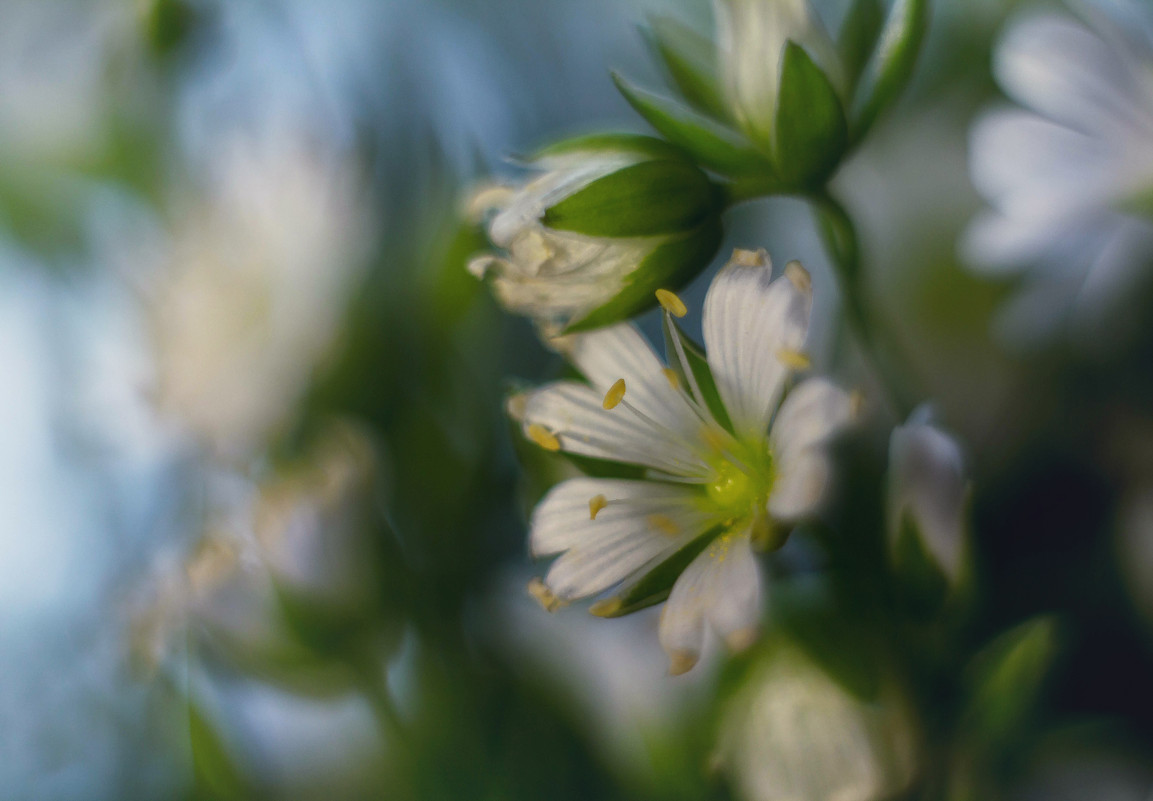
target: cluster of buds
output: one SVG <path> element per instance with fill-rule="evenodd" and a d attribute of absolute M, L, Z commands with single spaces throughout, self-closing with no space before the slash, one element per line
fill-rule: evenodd
<path fill-rule="evenodd" d="M 508 310 L 534 318 L 547 334 L 593 329 L 625 319 L 649 307 L 655 288 L 677 288 L 709 265 L 721 239 L 721 215 L 727 206 L 747 198 L 775 194 L 819 194 L 847 154 L 906 83 L 925 30 L 926 0 L 896 0 L 886 17 L 879 0 L 855 0 L 836 40 L 828 33 L 806 0 L 717 0 L 717 42 L 674 21 L 655 18 L 650 28 L 652 46 L 680 99 L 656 96 L 614 76 L 619 91 L 662 138 L 624 135 L 596 135 L 562 142 L 533 156 L 526 165 L 541 173 L 521 186 L 487 186 L 478 191 L 469 205 L 474 222 L 485 222 L 494 251 L 472 259 L 470 271 L 490 280 L 497 299 Z"/>

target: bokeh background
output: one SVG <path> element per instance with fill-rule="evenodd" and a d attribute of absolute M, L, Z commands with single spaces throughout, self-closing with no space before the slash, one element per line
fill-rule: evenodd
<path fill-rule="evenodd" d="M 655 634 L 658 611 L 602 622 L 575 610 L 549 616 L 529 599 L 524 513 L 561 469 L 523 448 L 502 412 L 507 391 L 563 371 L 526 322 L 503 314 L 462 265 L 484 243 L 460 218 L 466 191 L 485 176 L 518 174 L 507 158 L 562 135 L 602 129 L 645 131 L 612 87 L 609 67 L 650 85 L 660 82 L 638 27 L 650 13 L 668 13 L 708 31 L 712 16 L 705 0 L 236 0 L 0 1 L 0 797 L 16 799 L 386 798 L 391 799 L 696 799 L 733 797 L 733 785 L 710 769 L 729 668 L 718 653 L 687 677 L 670 679 Z M 919 376 L 972 460 L 974 529 L 983 585 L 969 636 L 975 643 L 1041 613 L 1060 621 L 1063 649 L 1040 715 L 1004 767 L 1005 797 L 1141 799 L 1149 792 L 1153 735 L 1153 558 L 1150 508 L 1142 493 L 1153 467 L 1153 327 L 1138 313 L 1102 353 L 1057 340 L 1040 346 L 999 337 L 999 313 L 1013 282 L 976 277 L 959 263 L 958 238 L 982 204 L 969 178 L 969 126 L 984 107 L 1003 102 L 989 69 L 1001 23 L 1026 3 L 939 0 L 918 74 L 906 95 L 835 182 L 863 232 L 871 299 L 898 332 Z M 870 384 L 839 324 L 836 287 L 804 205 L 776 198 L 738 208 L 721 249 L 767 247 L 777 262 L 800 258 L 814 275 L 817 301 L 811 352 L 844 383 Z M 885 419 L 855 443 L 866 488 L 884 466 Z M 698 310 L 711 268 L 684 295 Z M 820 5 L 834 23 L 845 3 Z"/>

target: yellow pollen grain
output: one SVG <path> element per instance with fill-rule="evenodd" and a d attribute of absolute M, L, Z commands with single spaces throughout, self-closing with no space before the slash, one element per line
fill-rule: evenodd
<path fill-rule="evenodd" d="M 618 406 L 625 396 L 626 390 L 625 380 L 621 377 L 609 388 L 604 397 L 602 406 L 606 410 L 610 410 Z"/>
<path fill-rule="evenodd" d="M 662 308 L 674 317 L 683 318 L 687 313 L 687 307 L 681 299 L 674 293 L 668 290 L 662 289 L 657 289 L 655 294 L 658 301 Z"/>
<path fill-rule="evenodd" d="M 662 372 L 672 389 L 676 390 L 680 390 L 680 380 L 678 374 L 671 368 L 662 368 Z"/>
<path fill-rule="evenodd" d="M 782 348 L 776 352 L 777 359 L 785 366 L 793 370 L 803 371 L 811 368 L 811 360 L 804 352 L 786 348 Z"/>
<path fill-rule="evenodd" d="M 650 527 L 670 536 L 674 536 L 680 533 L 680 529 L 676 522 L 668 516 L 663 514 L 652 514 L 646 518 Z"/>
<path fill-rule="evenodd" d="M 754 251 L 750 250 L 738 248 L 734 250 L 730 259 L 730 264 L 746 267 L 764 267 L 770 265 L 770 259 L 766 250 L 762 248 Z"/>
<path fill-rule="evenodd" d="M 623 607 L 623 602 L 618 598 L 610 598 L 593 604 L 589 609 L 590 614 L 600 617 L 612 617 L 617 615 Z"/>
<path fill-rule="evenodd" d="M 561 446 L 558 437 L 543 426 L 539 424 L 534 423 L 529 425 L 526 432 L 528 437 L 539 446 L 548 451 L 559 451 Z"/>
<path fill-rule="evenodd" d="M 812 288 L 811 278 L 808 272 L 799 262 L 794 260 L 790 262 L 786 265 L 784 274 L 787 279 L 799 290 L 806 293 L 811 292 Z"/>
<path fill-rule="evenodd" d="M 542 607 L 546 611 L 551 613 L 557 611 L 563 604 L 561 600 L 549 589 L 541 579 L 537 578 L 533 578 L 528 584 L 526 588 L 528 592 Z"/>
<path fill-rule="evenodd" d="M 599 494 L 590 499 L 589 504 L 590 520 L 595 520 L 600 511 L 607 507 L 608 503 L 606 498 L 603 494 Z"/>

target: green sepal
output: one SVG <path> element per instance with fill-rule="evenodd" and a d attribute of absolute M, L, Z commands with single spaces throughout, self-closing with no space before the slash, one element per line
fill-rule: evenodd
<path fill-rule="evenodd" d="M 708 266 L 720 245 L 723 229 L 719 216 L 711 216 L 695 229 L 681 236 L 670 237 L 654 248 L 628 276 L 622 289 L 613 299 L 569 324 L 562 333 L 569 334 L 596 329 L 630 318 L 656 305 L 655 291 L 661 288 L 677 290 Z"/>
<path fill-rule="evenodd" d="M 662 602 L 667 599 L 676 580 L 691 563 L 725 527 L 721 524 L 695 538 L 613 597 L 592 606 L 595 615 L 608 618 L 624 616 Z"/>
<path fill-rule="evenodd" d="M 1034 716 L 1059 649 L 1059 629 L 1055 618 L 1046 616 L 1032 619 L 1001 635 L 979 653 L 970 664 L 967 671 L 968 699 L 963 711 L 961 725 L 973 746 L 991 758 L 998 759 L 1014 744 L 1021 741 Z"/>
<path fill-rule="evenodd" d="M 650 159 L 691 161 L 689 155 L 679 148 L 659 138 L 640 134 L 622 133 L 591 133 L 572 137 L 551 144 L 514 160 L 529 164 L 552 158 L 578 154 L 627 153 Z"/>
<path fill-rule="evenodd" d="M 893 545 L 891 556 L 894 572 L 898 580 L 898 592 L 905 610 L 914 620 L 927 621 L 937 616 L 944 607 L 950 589 L 947 577 L 925 546 L 924 539 L 912 514 L 907 509 L 901 518 L 898 533 Z"/>
<path fill-rule="evenodd" d="M 763 181 L 774 174 L 773 164 L 740 134 L 674 101 L 637 88 L 614 72 L 612 78 L 617 88 L 630 105 L 663 136 L 689 153 L 701 166 L 728 176 L 751 175 Z"/>
<path fill-rule="evenodd" d="M 640 237 L 676 233 L 694 227 L 706 216 L 718 210 L 720 201 L 718 189 L 700 169 L 685 161 L 658 160 L 643 162 L 622 168 L 597 180 L 545 210 L 541 221 L 548 227 L 595 237 Z"/>
<path fill-rule="evenodd" d="M 233 752 L 200 704 L 190 699 L 188 703 L 188 744 L 191 757 L 192 776 L 197 795 L 223 801 L 251 799 L 255 788 L 233 756 Z"/>
<path fill-rule="evenodd" d="M 729 119 L 729 109 L 721 90 L 717 72 L 718 56 L 714 41 L 670 17 L 654 15 L 649 17 L 649 26 L 644 31 L 646 40 L 665 69 L 672 84 L 687 103 L 702 113 L 719 120 Z"/>
<path fill-rule="evenodd" d="M 876 45 L 877 40 L 885 20 L 884 10 L 880 0 L 854 0 L 846 16 L 839 33 L 837 44 L 849 88 L 855 87 Z"/>
<path fill-rule="evenodd" d="M 779 175 L 788 186 L 795 190 L 817 187 L 823 184 L 841 160 L 848 142 L 848 130 L 843 108 L 836 91 L 828 78 L 800 45 L 790 41 L 785 46 L 778 104 L 775 121 L 775 159 Z"/>
<path fill-rule="evenodd" d="M 689 392 L 690 385 L 677 353 L 677 342 L 685 353 L 685 359 L 710 410 L 719 423 L 731 432 L 732 425 L 708 364 L 704 350 L 689 337 L 672 318 L 666 315 L 662 324 L 666 353 L 666 360 L 671 368 L 676 374 L 684 391 Z"/>
<path fill-rule="evenodd" d="M 896 0 L 889 14 L 875 51 L 867 65 L 856 91 L 852 108 L 851 141 L 855 143 L 861 140 L 882 112 L 902 90 L 909 80 L 926 33 L 928 22 L 928 0 Z"/>

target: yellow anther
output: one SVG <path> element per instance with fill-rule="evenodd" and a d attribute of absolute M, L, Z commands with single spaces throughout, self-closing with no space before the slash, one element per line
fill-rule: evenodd
<path fill-rule="evenodd" d="M 855 420 L 859 418 L 863 411 L 866 399 L 863 392 L 858 389 L 854 389 L 850 394 L 849 400 L 850 406 L 850 415 Z"/>
<path fill-rule="evenodd" d="M 811 360 L 804 352 L 786 348 L 781 348 L 776 354 L 778 360 L 785 366 L 793 370 L 803 371 L 811 368 Z"/>
<path fill-rule="evenodd" d="M 674 317 L 682 318 L 687 314 L 688 308 L 681 299 L 674 293 L 668 290 L 662 289 L 657 289 L 655 294 L 658 301 L 662 308 Z"/>
<path fill-rule="evenodd" d="M 680 380 L 678 374 L 671 368 L 662 368 L 662 372 L 672 389 L 676 390 L 680 390 Z"/>
<path fill-rule="evenodd" d="M 590 614 L 600 617 L 613 617 L 617 615 L 623 607 L 623 602 L 618 598 L 610 598 L 593 604 L 589 609 Z"/>
<path fill-rule="evenodd" d="M 606 410 L 610 410 L 618 406 L 625 396 L 626 388 L 625 380 L 622 378 L 616 381 L 609 389 L 604 397 L 602 406 Z"/>
<path fill-rule="evenodd" d="M 603 494 L 599 494 L 590 499 L 589 504 L 590 520 L 595 520 L 599 512 L 608 506 L 608 502 L 606 498 Z"/>
<path fill-rule="evenodd" d="M 692 669 L 696 664 L 699 658 L 696 653 L 688 651 L 674 651 L 670 656 L 670 666 L 669 671 L 670 675 L 675 676 L 681 675 Z"/>
<path fill-rule="evenodd" d="M 670 536 L 674 536 L 680 533 L 680 529 L 676 522 L 668 515 L 660 514 L 651 514 L 646 519 L 650 527 Z"/>
<path fill-rule="evenodd" d="M 551 613 L 556 611 L 564 604 L 545 584 L 540 578 L 534 578 L 527 584 L 527 591 L 546 611 Z"/>
<path fill-rule="evenodd" d="M 790 262 L 786 265 L 784 275 L 798 290 L 808 293 L 812 291 L 812 284 L 810 275 L 800 262 L 795 260 Z"/>
<path fill-rule="evenodd" d="M 754 251 L 750 250 L 738 248 L 734 250 L 730 259 L 730 264 L 747 267 L 765 267 L 770 265 L 770 260 L 769 255 L 766 250 L 762 248 Z"/>
<path fill-rule="evenodd" d="M 739 653 L 746 650 L 755 643 L 758 637 L 759 633 L 756 627 L 752 626 L 736 630 L 728 634 L 725 638 L 725 642 L 729 649 L 735 653 Z"/>
<path fill-rule="evenodd" d="M 558 437 L 543 426 L 537 423 L 529 424 L 526 432 L 528 437 L 539 446 L 548 451 L 559 451 L 561 446 Z"/>

